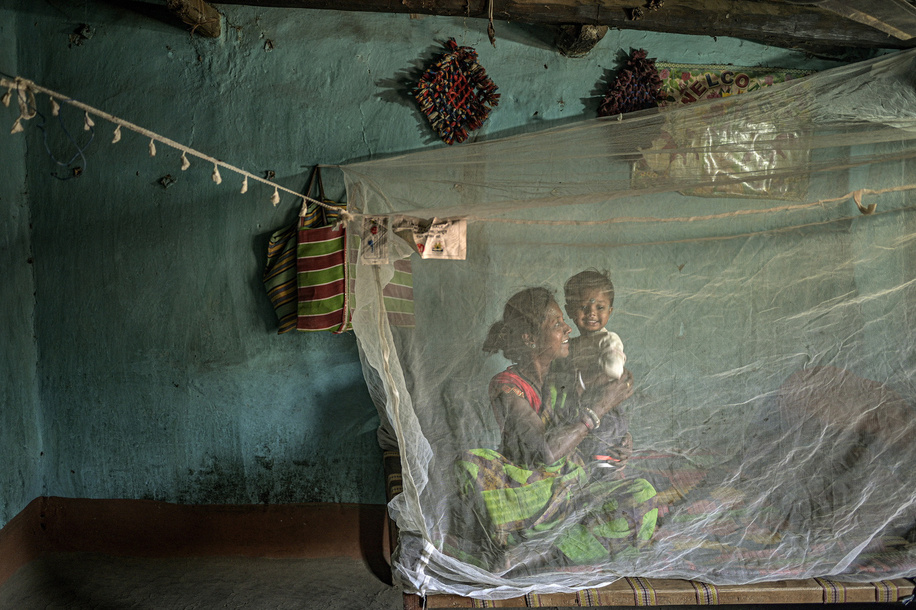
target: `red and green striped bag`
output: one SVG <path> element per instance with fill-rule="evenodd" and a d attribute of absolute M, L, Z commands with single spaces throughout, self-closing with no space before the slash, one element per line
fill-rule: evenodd
<path fill-rule="evenodd" d="M 348 261 L 346 242 L 346 230 L 340 222 L 340 213 L 315 203 L 310 203 L 299 217 L 297 244 L 297 330 L 306 331 L 328 330 L 338 333 L 350 330 L 350 308 L 348 302 Z M 319 201 L 339 208 L 344 205 L 325 199 L 319 168 L 315 167 L 307 189 L 307 194 L 311 196 L 312 187 L 317 179 Z"/>
<path fill-rule="evenodd" d="M 269 239 L 266 264 L 262 279 L 269 298 L 275 310 L 279 322 L 278 335 L 295 329 L 297 324 L 297 300 L 298 296 L 296 271 L 297 263 L 297 243 L 298 237 L 297 222 L 274 232 Z"/>
<path fill-rule="evenodd" d="M 338 334 L 351 329 L 350 318 L 354 309 L 351 300 L 358 244 L 352 244 L 346 250 L 347 232 L 339 223 L 341 213 L 314 203 L 305 208 L 297 222 L 273 233 L 268 244 L 267 264 L 263 277 L 264 284 L 279 321 L 279 334 L 293 330 L 308 331 L 329 330 Z M 396 261 L 394 278 L 382 289 L 389 321 L 393 326 L 414 327 L 413 284 L 410 259 Z M 320 202 L 343 209 L 346 205 L 325 199 L 319 173 L 316 169 L 310 181 L 307 192 L 311 197 L 312 184 L 317 180 Z"/>
<path fill-rule="evenodd" d="M 297 268 L 298 304 L 296 329 L 306 331 L 328 330 L 338 333 L 349 330 L 349 320 L 346 234 L 346 229 L 337 223 L 318 227 L 308 227 L 308 217 L 300 217 L 297 245 Z"/>

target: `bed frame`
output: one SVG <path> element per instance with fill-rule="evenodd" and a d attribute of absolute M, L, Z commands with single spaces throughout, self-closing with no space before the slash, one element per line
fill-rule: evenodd
<path fill-rule="evenodd" d="M 870 603 L 908 602 L 914 595 L 914 581 L 910 579 L 898 579 L 864 583 L 842 582 L 824 578 L 780 581 L 737 586 L 717 586 L 698 581 L 674 579 L 652 579 L 634 577 L 622 579 L 606 587 L 584 590 L 574 593 L 529 594 L 504 600 L 489 601 L 454 595 L 429 595 L 424 598 L 415 594 L 404 593 L 404 610 L 418 610 L 430 608 L 482 608 L 635 606 L 680 606 L 734 604 Z M 389 502 L 402 491 L 401 459 L 398 451 L 385 451 L 383 455 L 387 498 Z M 395 549 L 398 537 L 396 525 L 389 519 L 390 548 Z"/>

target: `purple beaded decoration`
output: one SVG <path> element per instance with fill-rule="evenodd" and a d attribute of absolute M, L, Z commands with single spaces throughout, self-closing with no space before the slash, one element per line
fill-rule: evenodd
<path fill-rule="evenodd" d="M 623 69 L 617 74 L 616 78 L 609 88 L 598 110 L 598 116 L 614 116 L 620 114 L 648 108 L 656 107 L 661 94 L 662 82 L 655 65 L 655 59 L 647 59 L 647 54 L 644 49 L 632 50 Z"/>

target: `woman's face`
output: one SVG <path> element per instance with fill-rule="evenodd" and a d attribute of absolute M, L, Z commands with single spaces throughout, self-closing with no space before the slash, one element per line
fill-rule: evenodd
<path fill-rule="evenodd" d="M 556 303 L 552 303 L 548 309 L 546 317 L 542 325 L 535 343 L 536 347 L 535 352 L 537 357 L 552 361 L 557 358 L 566 358 L 569 354 L 569 337 L 571 330 L 570 326 L 565 323 L 562 312 Z"/>

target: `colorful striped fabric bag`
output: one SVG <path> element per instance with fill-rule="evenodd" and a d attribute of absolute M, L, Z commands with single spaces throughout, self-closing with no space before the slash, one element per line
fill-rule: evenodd
<path fill-rule="evenodd" d="M 293 330 L 308 331 L 329 330 L 337 334 L 351 329 L 350 317 L 354 308 L 351 298 L 359 244 L 352 243 L 346 250 L 347 232 L 343 227 L 338 227 L 340 213 L 313 203 L 305 207 L 296 222 L 273 233 L 268 244 L 267 262 L 263 277 L 264 284 L 279 321 L 279 334 Z M 406 259 L 394 262 L 395 275 L 383 290 L 384 301 L 390 325 L 404 327 L 414 327 L 414 306 L 411 261 Z M 325 198 L 318 168 L 312 174 L 306 194 L 311 196 L 312 186 L 317 180 L 319 201 L 340 208 L 346 205 Z M 344 289 L 349 285 L 351 289 L 349 293 Z"/>
<path fill-rule="evenodd" d="M 297 249 L 297 329 L 305 331 L 329 330 L 339 334 L 350 329 L 350 308 L 348 304 L 348 273 L 346 239 L 346 230 L 339 222 L 339 213 L 312 202 L 305 208 L 299 219 Z M 319 168 L 315 167 L 306 192 L 310 197 L 313 185 L 317 179 L 319 201 L 335 206 L 343 207 L 338 203 L 325 199 Z"/>
<path fill-rule="evenodd" d="M 268 244 L 267 261 L 262 279 L 269 298 L 276 312 L 279 323 L 278 334 L 289 332 L 297 327 L 297 298 L 298 294 L 296 277 L 298 228 L 296 222 L 273 233 Z"/>
<path fill-rule="evenodd" d="M 304 226 L 301 218 L 298 232 L 297 261 L 298 306 L 296 329 L 306 331 L 330 330 L 337 333 L 349 330 L 349 309 L 347 301 L 347 279 L 346 230 L 342 227 L 333 225 L 314 228 Z"/>

